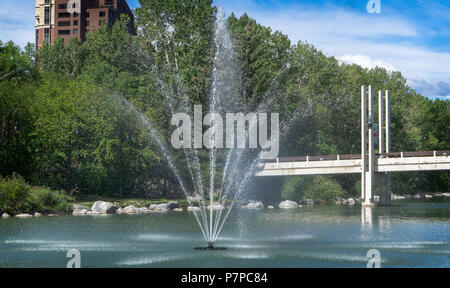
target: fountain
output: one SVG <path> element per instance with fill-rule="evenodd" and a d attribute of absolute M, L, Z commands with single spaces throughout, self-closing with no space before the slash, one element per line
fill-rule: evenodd
<path fill-rule="evenodd" d="M 214 246 L 233 208 L 239 206 L 241 194 L 257 169 L 262 150 L 257 153 L 251 149 L 244 149 L 232 148 L 227 151 L 219 193 L 215 193 L 215 181 L 217 165 L 217 151 L 214 134 L 215 125 L 211 125 L 211 141 L 212 147 L 208 150 L 210 176 L 208 193 L 205 192 L 201 171 L 200 161 L 197 149 L 193 147 L 182 148 L 193 191 L 193 195 L 189 191 L 177 166 L 168 146 L 153 125 L 130 103 L 123 100 L 126 105 L 137 115 L 143 126 L 147 129 L 164 156 L 170 169 L 174 175 L 190 206 L 193 206 L 192 197 L 198 195 L 199 212 L 193 211 L 196 220 L 206 243 L 207 247 L 195 247 L 196 250 L 212 251 L 217 250 L 225 250 L 226 248 Z M 214 115 L 229 113 L 235 113 L 239 103 L 240 76 L 230 34 L 227 26 L 224 12 L 219 6 L 214 27 L 214 41 L 215 55 L 213 61 L 213 67 L 211 88 L 209 100 L 209 113 L 212 113 L 211 124 L 217 120 Z M 188 115 L 192 115 L 189 105 L 189 99 L 183 88 L 183 82 L 179 74 L 174 74 L 178 88 L 176 93 L 163 79 L 157 67 L 149 58 L 148 54 L 144 53 L 144 68 L 154 73 L 165 98 L 165 102 L 172 116 L 177 112 L 176 102 L 180 109 Z M 266 111 L 273 103 L 279 91 L 274 78 L 272 84 L 259 105 L 250 111 L 256 113 Z M 294 113 L 294 117 L 282 125 L 281 131 L 285 132 L 293 121 L 301 113 Z M 249 125 L 246 136 L 256 127 Z M 181 98 L 182 102 L 176 101 Z M 280 137 L 276 135 L 271 137 Z M 281 71 L 280 75 L 285 71 Z"/>

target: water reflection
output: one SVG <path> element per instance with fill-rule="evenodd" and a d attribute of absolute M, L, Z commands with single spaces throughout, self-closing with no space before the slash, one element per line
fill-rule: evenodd
<path fill-rule="evenodd" d="M 365 230 L 371 230 L 373 227 L 373 207 L 362 207 L 361 212 L 361 227 Z"/>

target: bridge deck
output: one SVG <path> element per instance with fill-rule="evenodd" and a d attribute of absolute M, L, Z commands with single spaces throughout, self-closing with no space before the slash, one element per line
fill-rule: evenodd
<path fill-rule="evenodd" d="M 313 175 L 336 174 L 361 173 L 361 155 L 336 155 L 334 156 L 310 156 L 281 158 L 261 161 L 259 168 L 255 176 L 277 176 L 300 175 Z M 395 172 L 418 171 L 450 170 L 450 150 L 442 151 L 397 152 L 391 153 L 376 154 L 375 165 L 375 172 Z"/>

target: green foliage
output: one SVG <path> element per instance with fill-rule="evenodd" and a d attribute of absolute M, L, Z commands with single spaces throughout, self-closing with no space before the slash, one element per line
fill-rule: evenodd
<path fill-rule="evenodd" d="M 10 214 L 14 215 L 20 213 L 30 212 L 32 206 L 29 204 L 29 199 L 31 188 L 24 180 L 21 176 L 14 175 L 13 176 L 2 179 L 0 183 L 0 208 Z"/>
<path fill-rule="evenodd" d="M 42 212 L 40 213 L 63 212 L 68 212 L 72 210 L 72 205 L 68 202 L 73 200 L 73 198 L 68 196 L 62 191 L 54 191 L 50 189 L 43 187 L 32 187 L 30 192 L 29 198 L 29 202 L 32 208 L 32 210 Z"/>
<path fill-rule="evenodd" d="M 335 203 L 336 199 L 344 195 L 344 191 L 340 184 L 337 181 L 330 177 L 318 176 L 309 176 L 305 177 L 289 177 L 285 179 L 281 191 L 282 199 L 287 199 L 296 201 L 300 201 L 304 199 L 312 199 L 316 202 L 330 204 Z"/>
<path fill-rule="evenodd" d="M 154 185 L 167 187 L 176 182 L 140 117 L 145 116 L 155 127 L 164 142 L 169 142 L 172 129 L 164 93 L 172 93 L 179 99 L 186 94 L 190 104 L 208 104 L 214 48 L 212 35 L 216 10 L 211 0 L 172 0 L 166 1 L 140 0 L 141 8 L 136 9 L 138 36 L 131 35 L 128 30 L 129 19 L 125 17 L 110 27 L 105 25 L 88 33 L 85 43 L 74 39 L 68 44 L 59 39 L 52 45 L 45 45 L 36 52 L 30 44 L 23 51 L 11 42 L 0 45 L 0 175 L 21 174 L 28 183 L 49 187 L 79 197 L 90 195 L 109 197 L 155 197 Z M 281 140 L 281 156 L 344 154 L 360 154 L 359 120 L 360 116 L 360 85 L 373 85 L 375 90 L 391 90 L 392 151 L 448 149 L 450 133 L 449 101 L 429 100 L 409 88 L 400 72 L 389 72 L 381 68 L 368 70 L 356 65 L 342 65 L 332 57 L 327 57 L 313 46 L 303 42 L 293 45 L 286 35 L 263 26 L 245 14 L 238 18 L 231 14 L 228 21 L 242 78 L 239 103 L 243 110 L 251 109 L 273 96 L 276 100 L 269 104 L 270 112 L 279 112 L 282 120 L 292 119 L 293 126 Z M 283 197 L 299 201 L 303 197 L 330 203 L 345 191 L 351 196 L 359 195 L 357 175 L 331 177 L 296 177 L 285 181 L 282 188 Z M 448 172 L 426 172 L 395 176 L 395 193 L 413 193 L 419 191 L 448 191 Z M 27 188 L 25 182 L 17 180 L 15 196 L 35 200 L 21 203 L 30 207 L 13 207 L 13 210 L 57 206 L 59 210 L 65 210 L 63 197 L 46 190 Z M 188 179 L 190 175 L 182 152 L 174 151 L 174 159 L 179 160 L 181 173 Z M 202 164 L 203 183 L 209 183 L 209 166 Z M 201 163 L 209 163 L 207 150 L 199 150 Z M 223 153 L 218 152 L 218 160 L 222 161 Z M 218 171 L 216 177 L 219 182 L 222 174 Z"/>
<path fill-rule="evenodd" d="M 22 80 L 35 75 L 34 66 L 34 50 L 33 45 L 29 44 L 25 47 L 25 51 L 22 51 L 21 48 L 10 41 L 6 43 L 0 42 L 0 81 L 7 80 Z"/>
<path fill-rule="evenodd" d="M 72 198 L 67 196 L 61 191 L 53 191 L 44 187 L 32 187 L 26 183 L 24 179 L 16 174 L 12 176 L 4 179 L 0 179 L 0 208 L 10 214 L 15 215 L 21 213 L 32 213 L 38 211 L 43 213 L 60 211 L 65 212 L 71 210 L 71 205 L 67 202 L 73 200 Z"/>

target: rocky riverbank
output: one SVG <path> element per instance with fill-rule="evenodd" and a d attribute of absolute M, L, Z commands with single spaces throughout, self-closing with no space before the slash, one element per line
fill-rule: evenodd
<path fill-rule="evenodd" d="M 178 212 L 188 211 L 189 212 L 200 211 L 200 208 L 196 206 L 192 206 L 184 207 L 176 201 L 170 201 L 166 203 L 156 204 L 152 204 L 147 207 L 137 207 L 134 205 L 129 205 L 124 207 L 120 207 L 111 202 L 103 201 L 95 201 L 91 207 L 85 205 L 73 204 L 73 209 L 71 214 L 75 216 L 92 215 L 98 215 L 119 214 L 132 215 L 156 213 L 162 213 L 171 211 Z M 433 194 L 423 193 L 413 195 L 409 194 L 401 195 L 392 194 L 392 200 L 417 199 L 425 199 L 446 198 L 450 197 L 450 193 L 437 193 Z M 317 204 L 311 199 L 304 199 L 298 203 L 290 200 L 286 200 L 279 203 L 278 206 L 271 205 L 267 206 L 267 209 L 275 209 L 276 206 L 280 209 L 297 209 L 305 206 Z M 357 197 L 352 198 L 342 198 L 336 199 L 336 205 L 354 206 L 361 203 L 361 199 Z M 265 205 L 260 201 L 252 201 L 240 207 L 244 209 L 252 209 L 257 210 L 264 209 Z M 14 216 L 16 218 L 31 218 L 44 216 L 37 211 L 35 214 L 20 213 Z M 227 208 L 217 202 L 211 207 L 215 210 L 221 210 Z M 0 209 L 0 214 L 1 218 L 8 218 L 12 216 Z M 45 216 L 57 216 L 62 214 L 48 214 Z M 379 196 L 374 197 L 375 202 L 379 202 Z M 209 210 L 209 206 L 206 208 Z"/>

